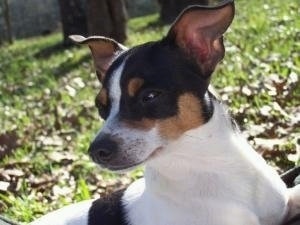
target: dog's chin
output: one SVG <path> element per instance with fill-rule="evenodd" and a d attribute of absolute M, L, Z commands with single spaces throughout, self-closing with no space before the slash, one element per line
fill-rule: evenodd
<path fill-rule="evenodd" d="M 118 173 L 123 174 L 131 171 L 139 167 L 139 166 L 143 166 L 144 164 L 144 162 L 140 162 L 142 163 L 138 163 L 129 165 L 113 166 L 106 166 L 105 168 L 116 173 Z"/>
<path fill-rule="evenodd" d="M 163 148 L 162 147 L 158 147 L 146 158 L 137 162 L 127 163 L 129 164 L 112 165 L 106 164 L 108 165 L 100 165 L 100 167 L 110 170 L 117 173 L 126 173 L 131 171 L 137 168 L 137 167 L 144 166 L 147 162 L 147 161 L 151 160 L 159 155 Z"/>

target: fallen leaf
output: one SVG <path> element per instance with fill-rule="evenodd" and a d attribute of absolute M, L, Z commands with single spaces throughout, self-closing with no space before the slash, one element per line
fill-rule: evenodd
<path fill-rule="evenodd" d="M 18 169 L 7 169 L 2 171 L 2 176 L 17 177 L 23 177 L 25 174 L 22 170 Z"/>
<path fill-rule="evenodd" d="M 287 139 L 285 138 L 272 138 L 274 139 L 261 138 L 255 137 L 257 138 L 253 138 L 253 143 L 256 147 L 256 150 L 261 153 L 262 153 L 266 151 L 270 152 L 280 150 L 280 146 L 284 146 L 287 141 Z M 294 148 L 293 152 L 297 151 Z"/>
<path fill-rule="evenodd" d="M 8 191 L 8 189 L 10 185 L 10 183 L 5 181 L 0 181 L 0 191 Z"/>
<path fill-rule="evenodd" d="M 272 109 L 272 107 L 268 105 L 265 105 L 259 109 L 260 114 L 264 116 L 269 116 Z"/>
<path fill-rule="evenodd" d="M 64 165 L 70 164 L 71 163 L 76 160 L 77 160 L 78 157 L 73 154 L 70 152 L 55 151 L 48 155 L 49 159 L 50 159 L 55 162 L 60 163 Z"/>
<path fill-rule="evenodd" d="M 0 160 L 6 155 L 10 153 L 15 149 L 18 147 L 18 137 L 16 131 L 8 131 L 8 132 L 1 134 L 0 135 Z"/>
<path fill-rule="evenodd" d="M 40 142 L 42 146 L 62 146 L 63 144 L 63 139 L 60 137 L 56 135 L 50 137 L 44 136 L 39 136 L 36 140 Z"/>

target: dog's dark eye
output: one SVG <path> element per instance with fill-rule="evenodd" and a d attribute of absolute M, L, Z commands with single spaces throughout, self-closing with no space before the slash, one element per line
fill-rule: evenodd
<path fill-rule="evenodd" d="M 142 102 L 145 103 L 151 102 L 155 100 L 157 97 L 161 95 L 161 91 L 155 90 L 151 90 L 149 91 L 145 91 L 147 92 L 143 93 L 142 98 Z"/>

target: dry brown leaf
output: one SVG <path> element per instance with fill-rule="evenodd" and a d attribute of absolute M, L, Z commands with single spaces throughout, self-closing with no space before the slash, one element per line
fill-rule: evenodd
<path fill-rule="evenodd" d="M 18 137 L 16 131 L 8 131 L 8 132 L 1 134 L 0 135 L 0 160 L 6 155 L 10 153 L 15 149 L 18 147 Z"/>

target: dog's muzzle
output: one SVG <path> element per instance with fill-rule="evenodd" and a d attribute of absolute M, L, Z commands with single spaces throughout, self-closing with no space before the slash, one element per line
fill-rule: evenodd
<path fill-rule="evenodd" d="M 96 138 L 91 144 L 89 148 L 89 154 L 93 161 L 98 164 L 104 165 L 104 166 L 112 160 L 117 153 L 118 151 L 118 146 L 117 142 L 113 140 L 110 136 L 105 134 L 106 135 L 100 135 L 102 136 Z"/>

